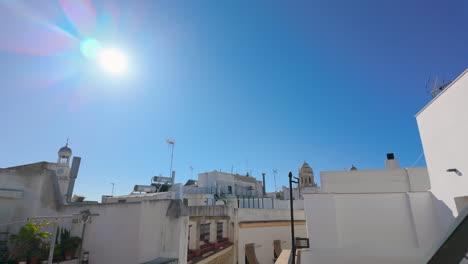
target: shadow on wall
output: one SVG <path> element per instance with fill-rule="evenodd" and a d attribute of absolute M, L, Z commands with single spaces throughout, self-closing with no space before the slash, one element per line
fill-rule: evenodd
<path fill-rule="evenodd" d="M 436 209 L 437 217 L 438 221 L 441 226 L 442 235 L 444 233 L 445 233 L 447 228 L 452 224 L 455 219 L 455 217 L 452 210 L 446 205 L 444 201 L 438 199 L 431 193 L 433 203 Z"/>

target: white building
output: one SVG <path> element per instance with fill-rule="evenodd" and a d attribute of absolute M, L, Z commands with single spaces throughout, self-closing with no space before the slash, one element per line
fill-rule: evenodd
<path fill-rule="evenodd" d="M 430 178 L 431 184 L 431 192 L 435 195 L 434 203 L 437 208 L 438 217 L 444 234 L 457 215 L 468 205 L 468 108 L 467 100 L 468 96 L 468 70 L 465 70 L 461 75 L 454 80 L 420 111 L 416 116 Z"/>
<path fill-rule="evenodd" d="M 201 173 L 198 176 L 198 188 L 204 188 L 218 194 L 234 197 L 237 196 L 263 196 L 262 182 L 255 179 L 255 178 L 248 175 L 242 175 L 219 172 L 215 170 L 211 172 Z"/>
<path fill-rule="evenodd" d="M 0 169 L 0 222 L 7 222 L 32 216 L 52 214 L 56 212 L 60 206 L 71 203 L 71 198 L 74 186 L 74 182 L 77 176 L 80 163 L 80 157 L 75 157 L 73 161 L 73 169 L 70 168 L 70 162 L 72 151 L 67 145 L 59 149 L 57 163 L 42 162 Z"/>
<path fill-rule="evenodd" d="M 310 241 L 310 249 L 301 253 L 301 263 L 416 263 L 421 263 L 421 260 L 432 247 L 439 237 L 437 220 L 432 202 L 432 195 L 429 191 L 430 185 L 426 167 L 400 168 L 397 160 L 393 159 L 393 155 L 389 153 L 385 169 L 339 171 L 321 172 L 321 189 L 317 192 L 304 193 L 304 199 L 307 223 L 307 230 Z"/>
<path fill-rule="evenodd" d="M 138 197 L 125 197 L 115 201 L 109 198 L 109 203 L 102 204 L 95 202 L 74 202 L 71 198 L 75 181 L 78 173 L 80 158 L 74 157 L 72 167 L 69 166 L 72 152 L 68 145 L 59 150 L 57 163 L 41 162 L 0 169 L 0 232 L 14 235 L 27 220 L 42 217 L 70 230 L 74 236 L 81 236 L 84 225 L 74 217 L 83 211 L 89 210 L 95 216 L 87 223 L 83 238 L 83 250 L 89 252 L 89 263 L 142 263 L 162 258 L 166 260 L 186 263 L 187 249 L 188 225 L 191 210 L 185 211 L 181 201 L 169 200 L 167 195 L 156 199 L 137 199 Z M 198 215 L 210 215 L 212 211 L 203 209 L 195 208 L 194 213 Z M 49 226 L 47 231 L 52 232 L 53 228 Z"/>
<path fill-rule="evenodd" d="M 433 100 L 416 115 L 428 168 L 398 168 L 397 162 L 389 157 L 384 170 L 321 172 L 321 192 L 305 194 L 305 208 L 311 249 L 302 252 L 301 262 L 308 263 L 425 263 L 436 253 L 448 249 L 442 245 L 452 232 L 463 232 L 456 225 L 465 223 L 468 203 L 468 156 L 465 151 L 468 147 L 468 106 L 466 102 L 468 95 L 468 69 L 457 78 L 441 90 Z M 461 255 L 463 247 L 451 245 L 452 250 L 458 250 L 456 259 L 451 260 L 466 262 Z M 463 243 L 463 240 L 453 240 L 449 243 Z M 446 256 L 454 258 L 445 251 Z"/>

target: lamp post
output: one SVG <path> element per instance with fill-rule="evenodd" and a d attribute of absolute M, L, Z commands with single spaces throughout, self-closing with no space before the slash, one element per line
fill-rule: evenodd
<path fill-rule="evenodd" d="M 291 240 L 292 246 L 292 264 L 295 264 L 296 248 L 295 244 L 294 225 L 293 198 L 293 194 L 292 183 L 298 183 L 298 181 L 294 181 L 293 179 L 292 172 L 289 172 L 288 178 L 289 176 L 289 182 L 290 200 L 290 204 L 291 224 L 291 234 L 292 242 Z M 299 179 L 295 177 L 293 177 L 296 179 Z"/>

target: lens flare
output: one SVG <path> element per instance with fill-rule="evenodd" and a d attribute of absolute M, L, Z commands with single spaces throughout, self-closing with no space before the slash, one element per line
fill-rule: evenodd
<path fill-rule="evenodd" d="M 95 39 L 89 38 L 87 38 L 80 43 L 80 50 L 85 57 L 89 59 L 93 59 L 97 58 L 98 54 L 101 52 L 102 48 L 100 42 Z"/>

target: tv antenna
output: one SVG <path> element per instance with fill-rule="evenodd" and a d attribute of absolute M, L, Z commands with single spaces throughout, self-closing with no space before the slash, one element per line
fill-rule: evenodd
<path fill-rule="evenodd" d="M 191 179 L 192 181 L 193 177 L 193 171 L 194 169 L 191 165 L 189 168 L 191 172 L 190 180 Z"/>
<path fill-rule="evenodd" d="M 433 98 L 435 97 L 449 85 L 451 84 L 451 81 L 445 83 L 445 80 L 442 80 L 441 84 L 439 86 L 439 79 L 440 78 L 436 77 L 433 83 L 433 87 L 432 88 L 429 92 Z M 430 75 L 428 81 L 426 84 L 426 91 L 431 79 Z"/>
<path fill-rule="evenodd" d="M 274 180 L 275 192 L 276 193 L 277 192 L 276 177 L 278 170 L 277 169 L 273 169 Z"/>
<path fill-rule="evenodd" d="M 110 183 L 112 186 L 111 196 L 115 195 L 114 194 L 114 189 L 115 183 Z"/>

